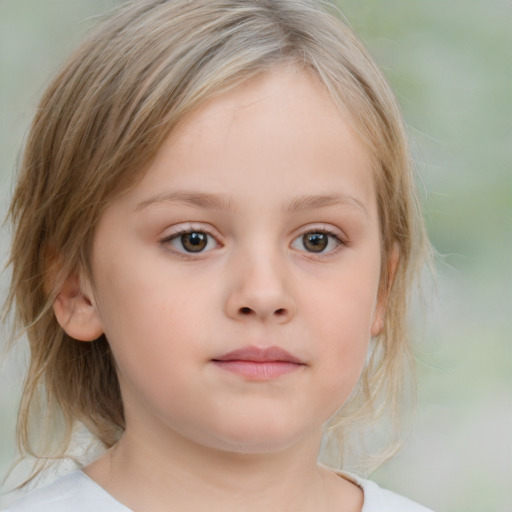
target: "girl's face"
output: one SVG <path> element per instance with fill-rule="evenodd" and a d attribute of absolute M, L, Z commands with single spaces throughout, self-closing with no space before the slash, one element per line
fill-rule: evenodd
<path fill-rule="evenodd" d="M 362 371 L 370 338 L 380 330 L 385 299 L 379 297 L 380 253 L 379 226 L 370 157 L 319 82 L 305 71 L 283 67 L 257 77 L 207 102 L 182 122 L 161 148 L 143 180 L 136 187 L 110 205 L 99 222 L 92 252 L 91 303 L 116 359 L 129 433 L 184 438 L 199 445 L 235 452 L 263 452 L 283 449 L 308 438 L 318 439 L 324 424 L 348 398 Z"/>

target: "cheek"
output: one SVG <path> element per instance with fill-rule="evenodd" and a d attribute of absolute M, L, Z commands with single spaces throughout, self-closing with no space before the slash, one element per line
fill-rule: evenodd
<path fill-rule="evenodd" d="M 322 338 L 319 342 L 321 354 L 325 386 L 340 393 L 344 400 L 349 395 L 359 378 L 365 363 L 370 340 L 370 333 L 367 317 L 362 317 L 360 325 L 355 325 L 354 316 L 344 312 L 344 314 L 339 314 L 336 321 L 329 328 L 325 330 Z"/>
<path fill-rule="evenodd" d="M 146 379 L 155 380 L 171 366 L 184 357 L 186 353 L 194 353 L 194 339 L 187 335 L 197 323 L 198 313 L 202 306 L 201 301 L 183 289 L 187 285 L 160 271 L 158 265 L 146 266 L 141 263 L 132 266 L 129 260 L 124 262 L 117 259 L 117 265 L 98 265 L 98 272 L 103 278 L 99 283 L 97 302 L 105 334 L 113 351 L 120 372 L 136 376 L 144 373 Z M 188 339 L 186 344 L 180 343 L 181 339 Z"/>
<path fill-rule="evenodd" d="M 346 400 L 356 385 L 364 366 L 371 337 L 371 327 L 375 308 L 377 289 L 377 279 L 368 280 L 364 275 L 359 279 L 338 280 L 339 284 L 335 284 L 325 288 L 322 296 L 310 297 L 307 308 L 309 311 L 307 325 L 314 326 L 314 330 L 306 327 L 311 338 L 316 340 L 314 345 L 315 357 L 318 363 L 316 371 L 322 374 L 322 378 L 318 380 L 322 385 L 321 393 L 330 403 L 332 414 Z M 368 275 L 373 275 L 370 268 Z M 352 272 L 351 277 L 356 275 Z"/>
<path fill-rule="evenodd" d="M 109 298 L 109 308 L 104 310 L 108 321 L 105 327 L 105 333 L 111 347 L 116 364 L 127 416 L 133 424 L 133 411 L 140 411 L 141 404 L 159 416 L 162 411 L 168 411 L 186 407 L 186 397 L 192 394 L 197 395 L 201 391 L 194 388 L 197 379 L 193 372 L 201 367 L 201 362 L 205 353 L 201 353 L 197 338 L 192 335 L 193 326 L 197 324 L 197 314 L 195 322 L 191 304 L 187 306 L 178 296 L 168 293 L 149 294 L 150 289 L 138 287 L 138 298 L 128 294 L 129 286 L 122 289 L 113 290 Z M 133 278 L 130 284 L 135 284 Z"/>
<path fill-rule="evenodd" d="M 310 297 L 305 308 L 310 319 L 309 324 L 314 326 L 321 332 L 320 341 L 324 341 L 327 347 L 335 351 L 355 350 L 362 345 L 366 345 L 371 337 L 371 328 L 376 306 L 378 279 L 369 279 L 362 275 L 362 279 L 339 279 L 333 281 L 329 286 L 324 288 L 322 293 Z M 352 278 L 356 277 L 354 272 L 349 276 Z"/>

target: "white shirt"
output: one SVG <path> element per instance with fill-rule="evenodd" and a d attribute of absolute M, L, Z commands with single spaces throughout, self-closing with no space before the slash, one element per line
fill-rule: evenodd
<path fill-rule="evenodd" d="M 4 512 L 134 512 L 119 502 L 83 472 L 79 470 L 60 478 L 54 483 L 28 494 L 8 508 Z M 344 474 L 344 476 L 362 488 L 364 495 L 364 504 L 361 512 L 433 512 L 428 509 L 390 491 L 381 488 L 374 482 L 362 479 L 352 474 Z"/>

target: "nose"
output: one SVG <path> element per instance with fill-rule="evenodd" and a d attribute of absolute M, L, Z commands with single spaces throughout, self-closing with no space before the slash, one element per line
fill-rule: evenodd
<path fill-rule="evenodd" d="M 263 255 L 259 257 L 254 256 L 250 258 L 242 257 L 240 264 L 233 266 L 231 275 L 233 279 L 230 283 L 226 305 L 226 313 L 229 317 L 241 321 L 257 321 L 271 323 L 287 323 L 295 316 L 296 305 L 291 293 L 289 281 L 285 267 L 275 259 Z"/>

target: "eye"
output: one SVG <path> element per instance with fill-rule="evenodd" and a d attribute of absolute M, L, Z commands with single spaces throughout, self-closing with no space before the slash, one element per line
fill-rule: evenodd
<path fill-rule="evenodd" d="M 304 250 L 311 253 L 326 253 L 334 251 L 343 242 L 337 234 L 324 231 L 318 230 L 316 231 L 308 232 L 296 238 L 291 244 L 293 248 L 300 250 Z"/>
<path fill-rule="evenodd" d="M 169 245 L 179 252 L 194 253 L 206 252 L 213 249 L 218 245 L 215 239 L 209 234 L 203 231 L 195 230 L 189 230 L 176 233 L 162 241 L 167 245 Z"/>

